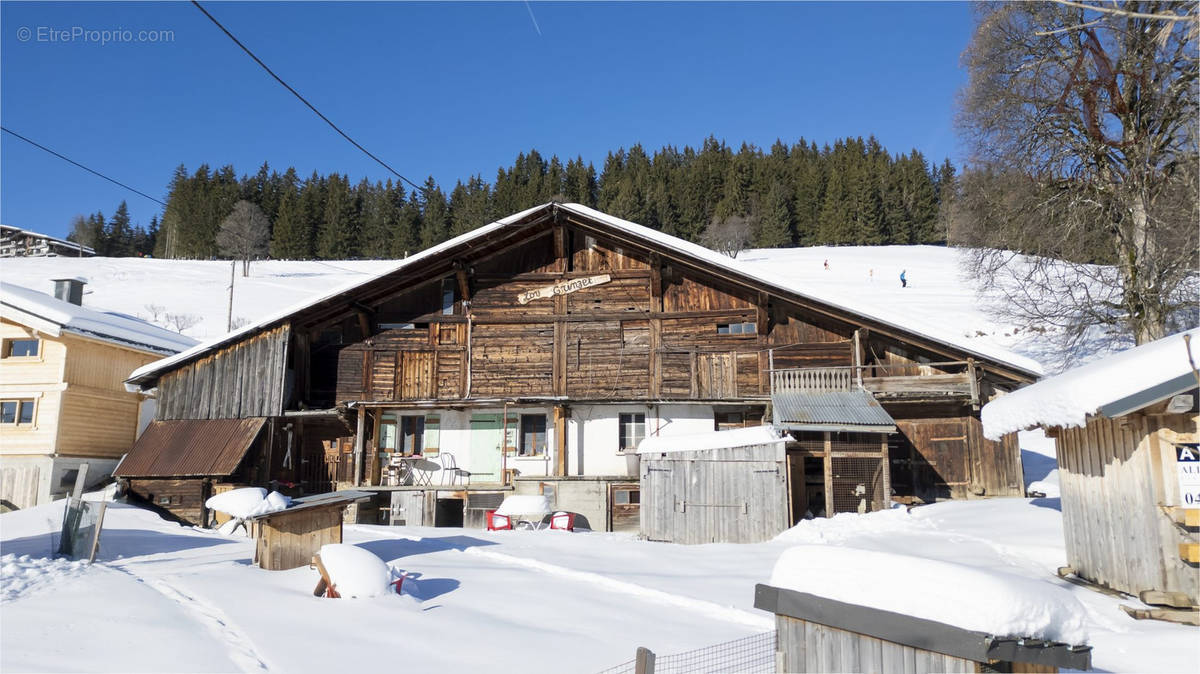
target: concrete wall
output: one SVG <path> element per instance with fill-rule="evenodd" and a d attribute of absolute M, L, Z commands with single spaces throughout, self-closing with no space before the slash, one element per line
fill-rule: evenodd
<path fill-rule="evenodd" d="M 47 503 L 67 495 L 74 487 L 74 480 L 70 479 L 63 483 L 68 471 L 77 470 L 82 463 L 88 463 L 89 467 L 86 482 L 88 486 L 99 483 L 108 477 L 117 464 L 118 460 L 72 457 L 33 456 L 0 456 L 0 498 L 18 508 L 25 508 Z"/>
<path fill-rule="evenodd" d="M 567 476 L 569 477 L 527 478 L 518 478 L 515 482 L 515 494 L 542 495 L 543 485 L 553 485 L 555 497 L 551 502 L 551 507 L 556 510 L 572 512 L 586 517 L 588 526 L 595 531 L 609 531 L 608 521 L 609 503 L 609 484 L 636 482 L 636 478 L 626 478 L 618 476 Z"/>

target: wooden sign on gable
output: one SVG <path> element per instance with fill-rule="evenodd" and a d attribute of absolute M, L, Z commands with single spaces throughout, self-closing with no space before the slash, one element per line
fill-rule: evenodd
<path fill-rule="evenodd" d="M 582 289 L 610 282 L 611 275 L 606 274 L 567 280 L 548 286 L 518 294 L 517 303 L 524 305 L 534 300 L 572 293 Z"/>

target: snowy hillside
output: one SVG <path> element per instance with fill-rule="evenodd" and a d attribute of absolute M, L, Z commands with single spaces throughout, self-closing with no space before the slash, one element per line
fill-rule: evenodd
<path fill-rule="evenodd" d="M 933 246 L 886 246 L 878 247 L 823 247 L 742 251 L 736 259 L 754 271 L 786 279 L 797 291 L 985 353 L 999 353 L 1007 349 L 1042 364 L 1047 371 L 1057 371 L 1056 363 L 1046 363 L 1044 340 L 1020 334 L 1013 326 L 999 322 L 984 311 L 973 284 L 960 278 L 958 250 Z M 183 327 L 184 334 L 205 341 L 226 333 L 230 263 L 223 261 L 193 261 L 126 258 L 39 258 L 5 260 L 2 273 L 4 281 L 48 292 L 53 278 L 76 274 L 88 279 L 85 305 L 128 313 L 168 327 Z M 236 276 L 232 316 L 235 328 L 359 278 L 363 281 L 395 264 L 391 261 L 267 261 L 252 264 L 250 278 Z M 908 288 L 900 288 L 899 272 L 906 271 Z"/>

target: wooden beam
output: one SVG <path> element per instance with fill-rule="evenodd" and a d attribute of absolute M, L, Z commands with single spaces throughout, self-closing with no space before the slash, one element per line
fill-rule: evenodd
<path fill-rule="evenodd" d="M 823 432 L 824 446 L 824 459 L 823 463 L 826 510 L 826 517 L 832 517 L 834 514 L 834 506 L 832 482 L 833 477 L 832 468 L 832 437 L 829 431 Z"/>
<path fill-rule="evenodd" d="M 760 338 L 764 338 L 769 332 L 770 328 L 769 296 L 764 292 L 758 293 L 758 301 L 756 305 L 756 331 Z"/>
<path fill-rule="evenodd" d="M 566 476 L 568 467 L 567 454 L 568 449 L 567 426 L 567 419 L 569 411 L 566 406 L 558 405 L 553 408 L 553 421 L 555 432 L 555 450 L 556 454 L 555 475 L 560 476 Z"/>

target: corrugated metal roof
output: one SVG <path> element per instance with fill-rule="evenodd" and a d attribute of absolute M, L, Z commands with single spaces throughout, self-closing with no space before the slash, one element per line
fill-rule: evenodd
<path fill-rule="evenodd" d="M 884 432 L 894 428 L 895 422 L 867 390 L 860 389 L 852 391 L 813 392 L 777 392 L 772 395 L 774 424 L 789 428 L 823 430 L 836 430 L 835 427 L 878 428 Z"/>
<path fill-rule="evenodd" d="M 126 477 L 227 476 L 234 472 L 265 424 L 266 418 L 154 421 L 148 426 L 129 453 L 114 472 L 115 476 Z"/>

